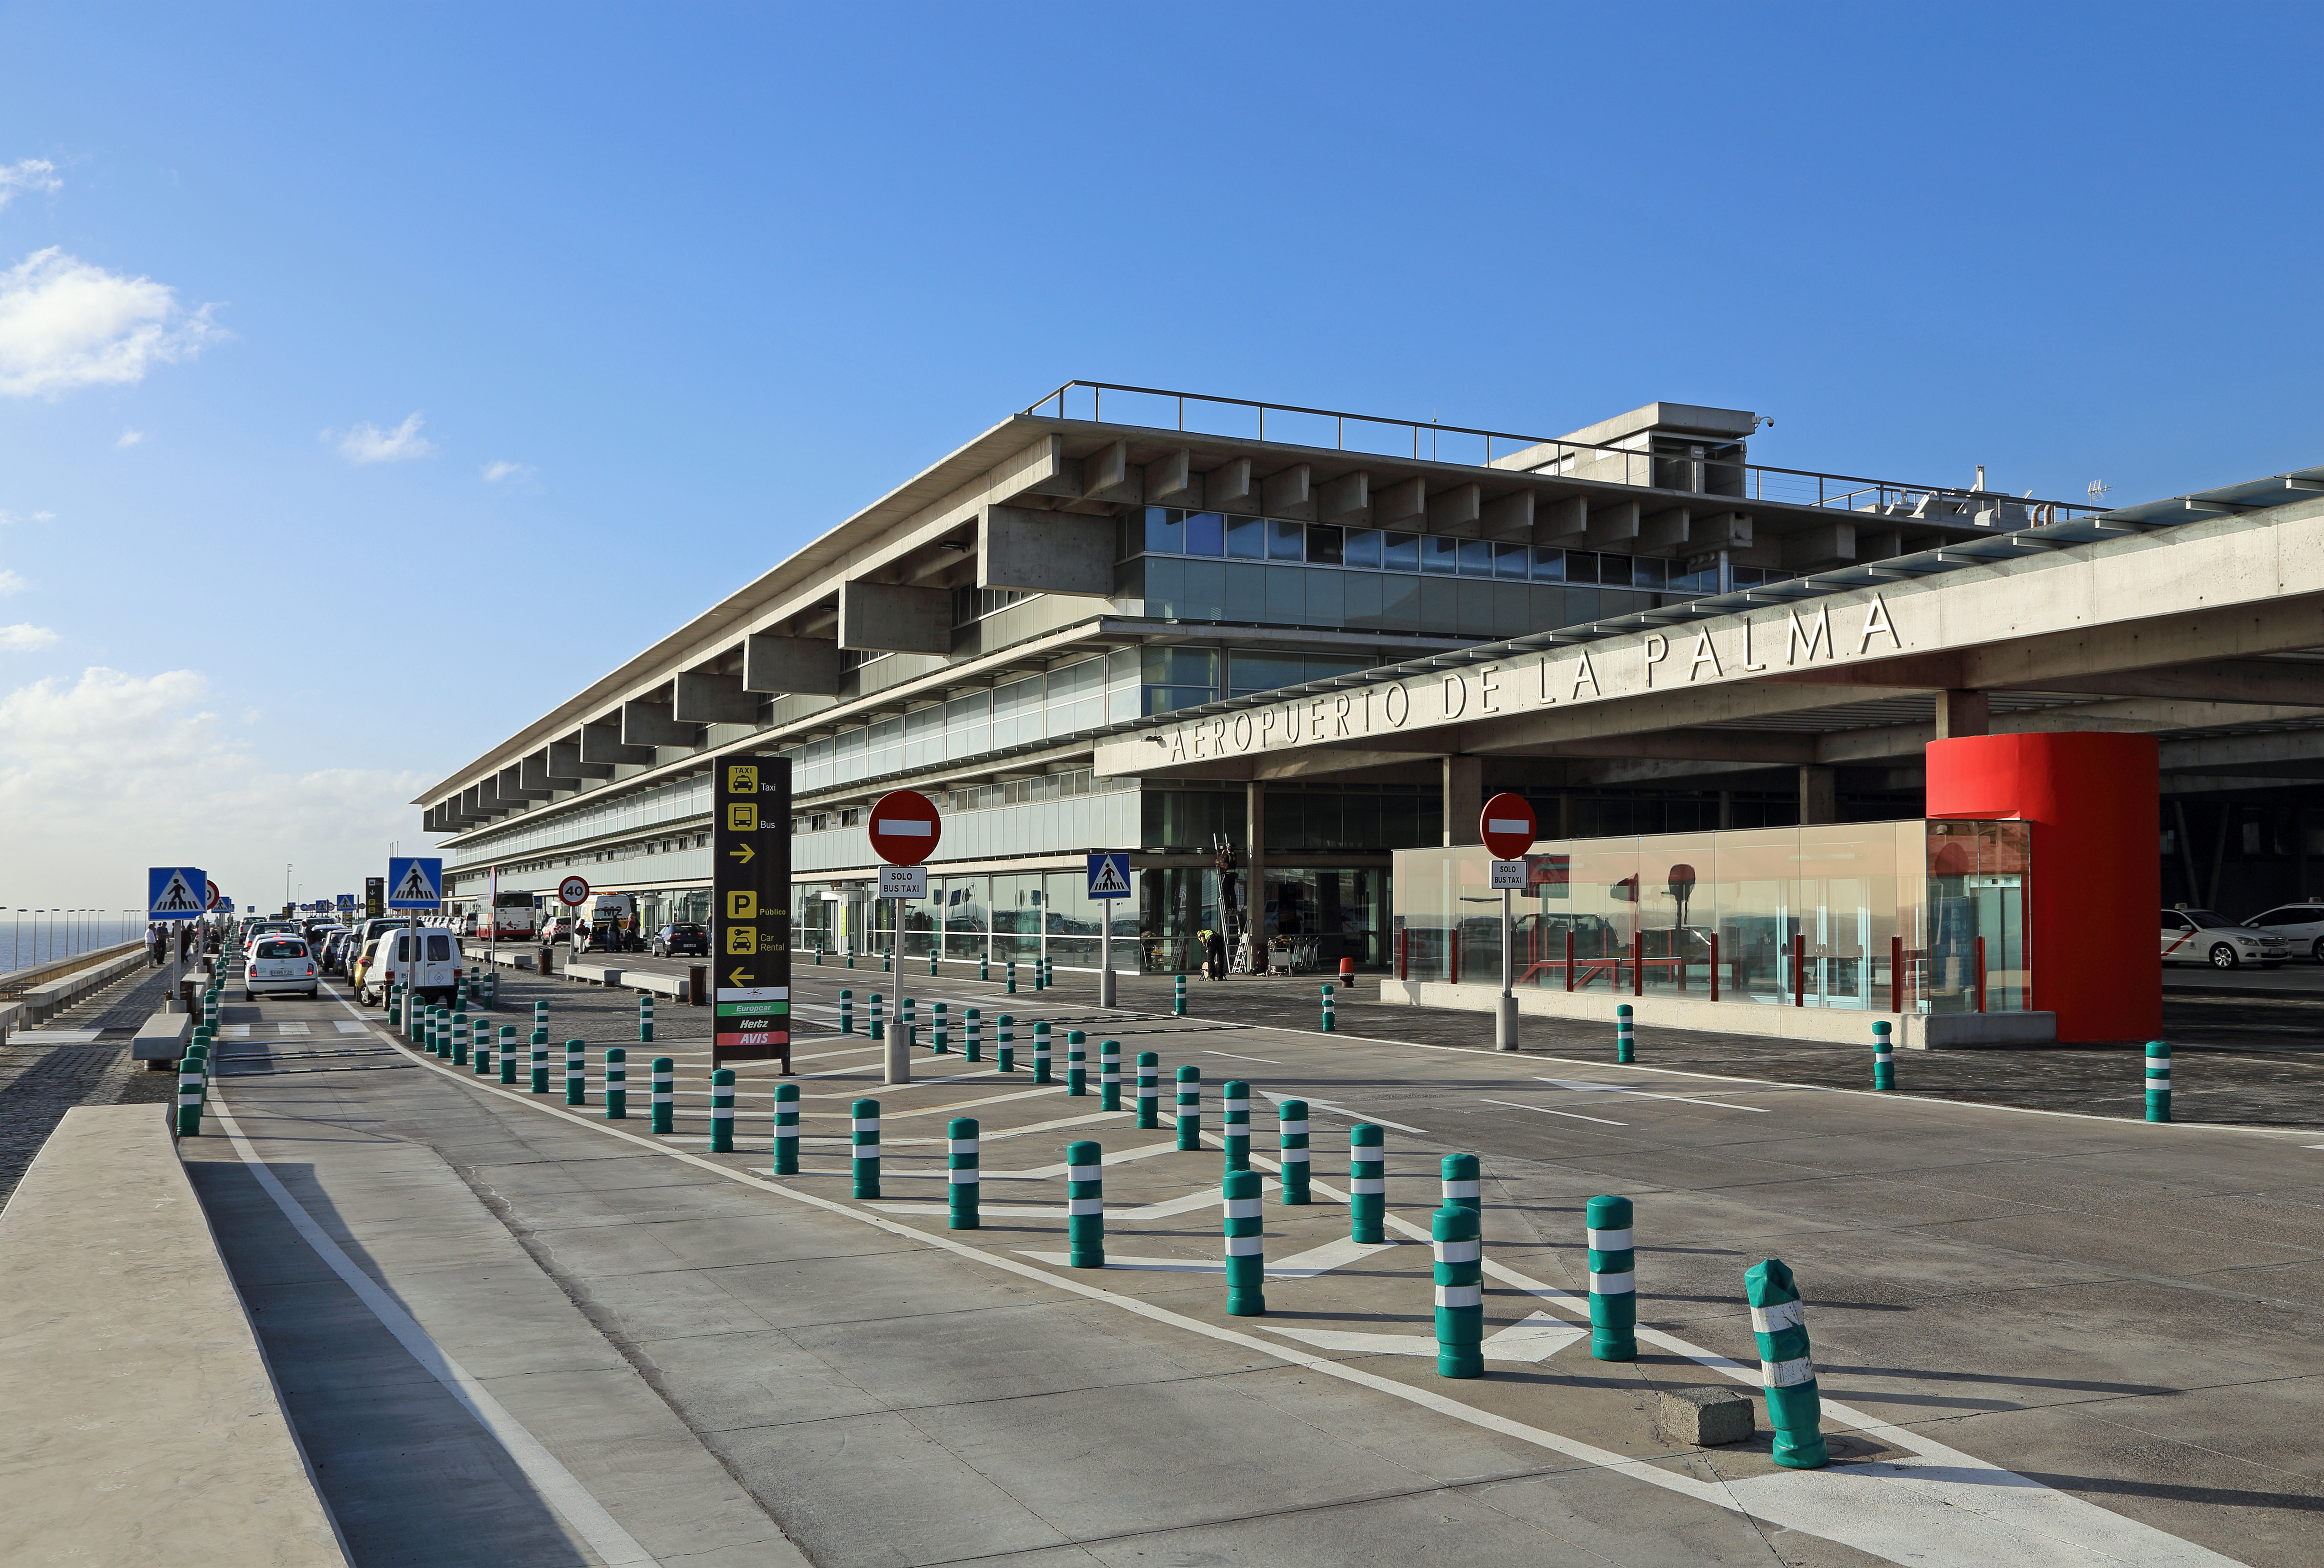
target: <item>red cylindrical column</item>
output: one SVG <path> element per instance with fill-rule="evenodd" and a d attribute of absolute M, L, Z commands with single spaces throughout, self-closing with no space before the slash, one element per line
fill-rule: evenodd
<path fill-rule="evenodd" d="M 1926 747 L 1928 813 L 1932 818 L 2022 820 L 2034 825 L 2025 909 L 2031 1010 L 2056 1013 L 2061 1041 L 2149 1040 L 2162 1032 L 2159 952 L 2153 932 L 2161 897 L 2160 861 L 2154 848 L 2159 821 L 2159 747 L 2153 735 L 2072 732 L 1962 738 L 1932 742 Z"/>

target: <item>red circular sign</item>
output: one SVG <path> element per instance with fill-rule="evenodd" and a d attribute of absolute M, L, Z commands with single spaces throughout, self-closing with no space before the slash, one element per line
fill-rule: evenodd
<path fill-rule="evenodd" d="M 207 894 L 206 910 L 216 910 L 220 901 L 221 894 L 215 881 L 206 881 Z"/>
<path fill-rule="evenodd" d="M 560 882 L 558 889 L 559 901 L 568 906 L 576 907 L 586 902 L 589 895 L 589 885 L 585 879 L 577 876 L 567 877 Z"/>
<path fill-rule="evenodd" d="M 1507 792 L 1496 794 L 1485 802 L 1480 818 L 1480 839 L 1495 858 L 1504 860 L 1521 859 L 1537 837 L 1537 824 L 1534 809 L 1523 797 Z"/>
<path fill-rule="evenodd" d="M 872 807 L 868 828 L 871 848 L 884 860 L 898 867 L 921 864 L 934 852 L 941 835 L 941 824 L 936 806 L 927 797 L 913 790 L 895 790 L 884 795 Z"/>

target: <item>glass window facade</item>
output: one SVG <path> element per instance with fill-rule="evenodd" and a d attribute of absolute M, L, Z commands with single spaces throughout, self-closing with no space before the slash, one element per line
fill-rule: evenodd
<path fill-rule="evenodd" d="M 1514 900 L 1512 973 L 1518 986 L 1680 997 L 1724 1003 L 1932 1013 L 2024 1011 L 2031 976 L 2024 933 L 2025 889 L 2031 877 L 2029 830 L 2024 822 L 1917 821 L 1542 841 L 1527 857 L 1529 886 Z M 1489 856 L 1480 846 L 1396 851 L 1394 880 L 1398 973 L 1406 978 L 1498 985 L 1501 967 L 1500 894 L 1489 889 Z"/>

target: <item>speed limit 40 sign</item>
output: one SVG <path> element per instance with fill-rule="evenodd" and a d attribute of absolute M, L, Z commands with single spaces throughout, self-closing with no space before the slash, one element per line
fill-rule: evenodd
<path fill-rule="evenodd" d="M 577 907 L 586 903 L 589 895 L 589 885 L 584 878 L 576 876 L 567 877 L 560 882 L 558 895 L 561 903 L 570 907 Z"/>

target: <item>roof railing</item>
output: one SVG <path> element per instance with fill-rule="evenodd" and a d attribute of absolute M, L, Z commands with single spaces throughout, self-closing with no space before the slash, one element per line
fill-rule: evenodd
<path fill-rule="evenodd" d="M 1932 521 L 1994 513 L 1990 525 L 2011 527 L 2052 523 L 2100 512 L 2102 508 L 1970 489 L 1909 483 L 1720 460 L 1708 454 L 1718 441 L 1686 442 L 1684 451 L 1655 451 L 1614 444 L 1599 444 L 1213 395 L 1076 380 L 1066 382 L 1024 410 L 1028 416 L 1080 419 L 1103 424 L 1102 394 L 1117 394 L 1116 424 L 1330 448 L 1336 451 L 1502 468 L 1512 472 L 1553 473 L 1695 493 L 1743 502 L 1757 500 Z M 1528 459 L 1520 468 L 1510 462 L 1523 453 Z"/>

